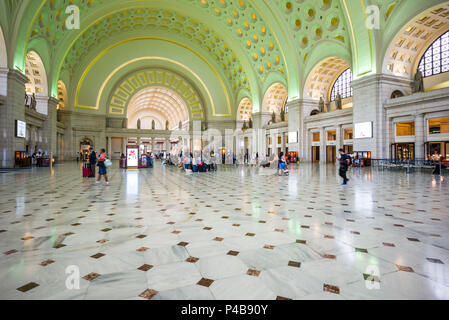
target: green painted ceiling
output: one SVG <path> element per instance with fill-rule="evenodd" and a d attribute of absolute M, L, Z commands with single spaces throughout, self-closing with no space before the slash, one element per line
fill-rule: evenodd
<path fill-rule="evenodd" d="M 89 63 L 117 42 L 132 38 L 152 37 L 169 41 L 177 46 L 180 58 L 188 50 L 192 51 L 203 59 L 210 70 L 216 70 L 231 100 L 234 115 L 242 97 L 250 97 L 255 112 L 260 111 L 265 91 L 272 83 L 280 82 L 287 87 L 290 100 L 302 97 L 308 73 L 321 61 L 332 56 L 345 60 L 354 72 L 354 79 L 381 71 L 386 49 L 397 33 L 412 19 L 425 9 L 448 1 L 436 0 L 419 1 L 411 0 L 31 0 L 0 0 L 0 21 L 9 52 L 9 64 L 23 71 L 27 51 L 36 51 L 41 57 L 47 71 L 51 94 L 56 96 L 58 80 L 63 79 L 69 89 L 69 100 L 74 99 L 73 92 Z M 80 7 L 81 30 L 68 30 L 65 25 L 66 9 L 71 3 Z M 366 9 L 369 5 L 379 5 L 381 30 L 365 29 Z M 150 46 L 141 56 L 150 56 L 152 49 Z"/>

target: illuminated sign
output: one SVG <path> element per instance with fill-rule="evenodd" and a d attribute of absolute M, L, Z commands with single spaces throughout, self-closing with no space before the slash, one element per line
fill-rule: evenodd
<path fill-rule="evenodd" d="M 138 158 L 139 152 L 138 148 L 128 148 L 127 151 L 127 166 L 130 167 L 138 167 Z"/>
<path fill-rule="evenodd" d="M 355 139 L 373 138 L 373 123 L 371 122 L 364 122 L 366 123 L 361 123 L 355 124 Z"/>
<path fill-rule="evenodd" d="M 22 121 L 18 120 L 16 122 L 16 137 L 21 138 L 26 138 L 26 123 Z"/>
<path fill-rule="evenodd" d="M 288 142 L 291 143 L 298 143 L 298 133 L 296 132 L 289 132 L 288 135 Z"/>

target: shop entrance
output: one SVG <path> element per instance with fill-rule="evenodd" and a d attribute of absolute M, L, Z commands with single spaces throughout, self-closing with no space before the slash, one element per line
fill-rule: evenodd
<path fill-rule="evenodd" d="M 405 161 L 409 160 L 411 161 L 415 160 L 415 144 L 413 143 L 400 143 L 396 144 L 392 144 L 392 156 L 394 160 L 398 160 Z"/>
<path fill-rule="evenodd" d="M 327 146 L 327 163 L 335 163 L 336 161 L 336 146 Z"/>
<path fill-rule="evenodd" d="M 320 160 L 320 148 L 319 146 L 315 146 L 313 147 L 312 148 L 312 162 L 319 162 Z"/>
<path fill-rule="evenodd" d="M 344 148 L 345 153 L 351 155 L 353 154 L 353 145 L 345 145 Z"/>
<path fill-rule="evenodd" d="M 86 138 L 87 139 L 82 140 L 80 144 L 80 157 L 82 161 L 88 159 L 90 154 L 89 153 L 89 148 L 94 146 L 91 140 Z"/>
<path fill-rule="evenodd" d="M 436 153 L 441 159 L 441 157 L 448 161 L 449 157 L 449 142 L 445 141 L 447 142 L 430 142 L 426 144 L 426 159 L 428 160 L 432 160 L 432 158 L 435 154 Z"/>

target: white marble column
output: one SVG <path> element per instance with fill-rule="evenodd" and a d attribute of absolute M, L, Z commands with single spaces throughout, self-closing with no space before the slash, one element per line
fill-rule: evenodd
<path fill-rule="evenodd" d="M 112 149 L 112 138 L 109 136 L 107 136 L 107 153 L 110 159 L 112 159 L 113 154 Z"/>
<path fill-rule="evenodd" d="M 354 124 L 369 122 L 373 122 L 373 138 L 354 139 L 354 151 L 372 151 L 372 158 L 385 158 L 390 147 L 387 141 L 386 122 L 386 116 L 384 107 L 384 103 L 390 98 L 393 91 L 400 90 L 407 93 L 411 91 L 410 81 L 399 77 L 383 74 L 371 75 L 354 80 L 351 84 L 354 90 L 353 105 L 353 114 Z"/>
<path fill-rule="evenodd" d="M 417 114 L 415 117 L 415 159 L 419 160 L 420 159 L 424 159 L 425 157 L 425 152 L 424 147 L 426 132 L 426 127 L 424 121 L 424 114 Z"/>
<path fill-rule="evenodd" d="M 44 123 L 43 128 L 43 145 L 44 151 L 48 153 L 49 156 L 51 152 L 55 157 L 57 150 L 57 110 L 58 100 L 54 98 L 50 97 L 51 98 L 43 97 L 37 97 L 36 99 L 38 103 L 42 109 L 46 108 L 47 114 L 47 118 Z"/>
<path fill-rule="evenodd" d="M 324 164 L 327 162 L 326 155 L 327 155 L 326 144 L 327 138 L 325 128 L 321 128 L 320 131 L 320 163 Z"/>
<path fill-rule="evenodd" d="M 0 132 L 2 133 L 2 137 L 0 140 L 0 168 L 13 168 L 15 163 L 15 151 L 25 151 L 25 139 L 17 138 L 15 132 L 16 120 L 20 120 L 25 122 L 25 85 L 28 81 L 27 77 L 18 71 L 5 69 L 0 69 L 0 76 L 1 80 L 0 89 L 0 93 L 3 97 L 0 106 Z"/>
<path fill-rule="evenodd" d="M 342 132 L 342 125 L 338 125 L 336 129 L 336 149 L 337 155 L 339 149 L 343 148 L 343 141 L 344 136 Z"/>

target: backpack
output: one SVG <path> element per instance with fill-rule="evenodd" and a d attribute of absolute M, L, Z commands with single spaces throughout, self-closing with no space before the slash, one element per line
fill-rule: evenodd
<path fill-rule="evenodd" d="M 349 165 L 347 166 L 352 166 L 353 164 L 353 160 L 351 156 L 349 155 L 347 155 L 347 159 L 349 160 Z"/>

